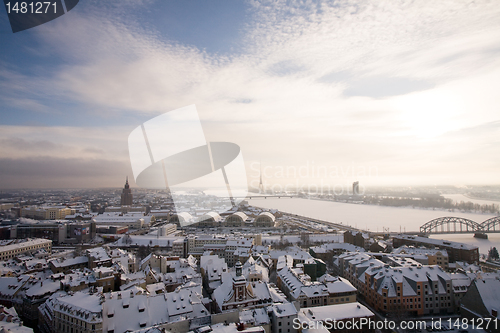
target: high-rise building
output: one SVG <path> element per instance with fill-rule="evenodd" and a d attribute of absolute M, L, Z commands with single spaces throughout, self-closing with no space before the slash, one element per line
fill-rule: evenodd
<path fill-rule="evenodd" d="M 353 195 L 359 195 L 359 181 L 354 181 L 352 187 L 353 185 Z"/>
<path fill-rule="evenodd" d="M 130 206 L 133 204 L 133 198 L 130 187 L 128 181 L 128 177 L 127 177 L 125 185 L 121 195 L 121 206 L 127 205 Z"/>

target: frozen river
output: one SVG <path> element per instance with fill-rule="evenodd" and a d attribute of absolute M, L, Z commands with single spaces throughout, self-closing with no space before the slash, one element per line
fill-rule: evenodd
<path fill-rule="evenodd" d="M 457 211 L 451 212 L 445 210 L 419 209 L 367 205 L 292 198 L 293 199 L 253 199 L 248 201 L 250 205 L 270 209 L 276 209 L 285 212 L 332 222 L 345 224 L 370 231 L 383 231 L 383 228 L 389 228 L 390 232 L 418 231 L 421 225 L 435 218 L 447 216 L 453 216 L 467 218 L 480 223 L 494 215 L 488 214 L 462 213 Z M 478 246 L 481 253 L 485 253 L 493 246 L 500 247 L 500 233 L 490 233 L 487 240 L 474 238 L 472 234 L 441 234 L 430 236 L 433 238 L 444 239 L 471 244 Z"/>
<path fill-rule="evenodd" d="M 360 204 L 344 203 L 296 198 L 286 198 L 282 199 L 252 199 L 248 201 L 253 206 L 271 209 L 277 209 L 281 211 L 332 222 L 346 224 L 358 228 L 371 231 L 381 231 L 388 227 L 390 232 L 411 231 L 418 232 L 421 225 L 435 218 L 447 216 L 453 216 L 467 218 L 480 223 L 495 215 L 487 214 L 463 213 L 458 211 L 454 211 L 412 208 L 404 207 L 392 207 Z"/>

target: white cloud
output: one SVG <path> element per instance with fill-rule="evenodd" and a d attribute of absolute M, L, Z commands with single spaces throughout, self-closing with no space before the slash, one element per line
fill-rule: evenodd
<path fill-rule="evenodd" d="M 462 133 L 469 141 L 453 146 L 443 159 L 443 150 L 447 143 L 446 133 L 498 120 L 496 109 L 499 101 L 494 89 L 500 82 L 498 57 L 500 37 L 498 16 L 500 8 L 495 2 L 481 1 L 469 2 L 443 1 L 430 3 L 426 1 L 401 2 L 387 1 L 368 2 L 350 1 L 328 4 L 305 1 L 294 4 L 287 1 L 251 1 L 253 19 L 246 24 L 245 51 L 230 58 L 208 54 L 178 42 L 166 41 L 156 34 L 145 31 L 135 22 L 124 24 L 118 19 L 110 20 L 106 13 L 82 17 L 75 12 L 71 21 L 57 20 L 57 34 L 41 33 L 42 37 L 67 60 L 49 81 L 45 77 L 38 81 L 91 108 L 110 109 L 114 115 L 137 113 L 154 116 L 186 105 L 196 104 L 209 140 L 231 141 L 241 145 L 244 157 L 249 161 L 261 159 L 277 165 L 301 165 L 305 159 L 328 165 L 377 165 L 384 182 L 400 182 L 407 178 L 409 183 L 426 179 L 446 182 L 479 181 L 480 177 L 470 176 L 466 166 L 457 167 L 474 144 L 484 142 L 477 132 Z M 97 147 L 115 159 L 125 160 L 126 136 L 131 129 L 116 128 L 81 132 L 77 129 L 57 129 L 57 135 L 41 131 L 32 140 L 63 142 L 70 151 L 80 151 L 87 157 L 96 156 L 88 148 Z M 343 95 L 344 90 L 357 84 L 356 79 L 373 77 L 419 80 L 430 83 L 428 90 L 381 98 Z M 485 165 L 497 165 L 500 159 L 493 146 L 486 153 L 475 151 L 475 158 Z M 485 177 L 500 181 L 493 168 L 485 167 Z M 5 139 L 17 135 L 6 132 Z"/>

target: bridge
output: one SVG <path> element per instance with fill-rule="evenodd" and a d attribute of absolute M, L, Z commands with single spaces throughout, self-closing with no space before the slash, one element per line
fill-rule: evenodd
<path fill-rule="evenodd" d="M 289 195 L 275 195 L 271 194 L 267 195 L 262 194 L 256 195 L 252 195 L 248 194 L 247 196 L 243 197 L 234 197 L 232 198 L 239 199 L 272 199 L 291 198 L 298 198 L 297 196 Z"/>
<path fill-rule="evenodd" d="M 420 227 L 420 233 L 428 234 L 451 233 L 500 233 L 500 215 L 486 220 L 481 224 L 469 219 L 457 217 L 442 217 L 431 220 Z"/>

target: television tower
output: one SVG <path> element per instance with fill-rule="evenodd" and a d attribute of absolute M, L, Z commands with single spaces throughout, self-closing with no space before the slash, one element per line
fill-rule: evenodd
<path fill-rule="evenodd" d="M 264 188 L 262 178 L 262 165 L 260 161 L 260 178 L 259 189 L 259 193 L 264 193 Z"/>

